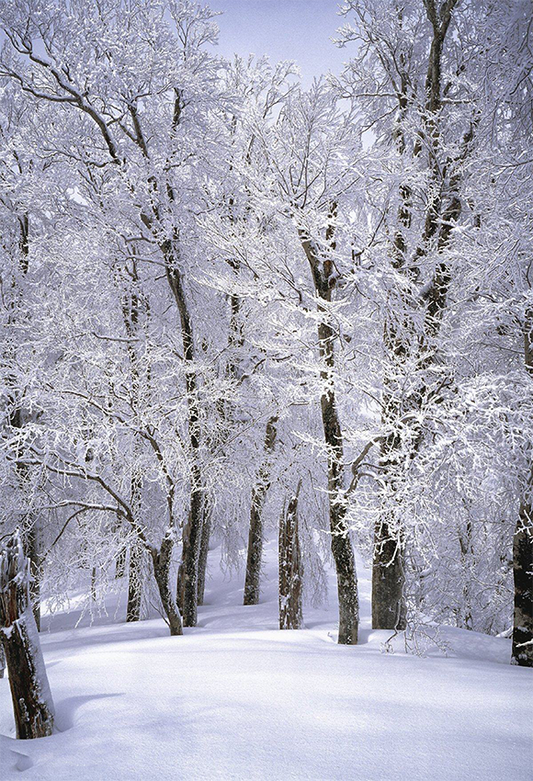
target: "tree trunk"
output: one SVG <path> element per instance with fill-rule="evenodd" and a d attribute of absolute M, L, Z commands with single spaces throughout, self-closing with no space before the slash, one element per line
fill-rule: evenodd
<path fill-rule="evenodd" d="M 404 556 L 401 541 L 391 534 L 386 520 L 382 519 L 375 526 L 372 574 L 372 628 L 377 629 L 404 630 L 406 625 L 406 609 L 404 595 L 405 576 L 404 571 Z"/>
<path fill-rule="evenodd" d="M 93 602 L 96 602 L 97 597 L 96 582 L 96 574 L 97 572 L 96 567 L 92 567 L 91 572 L 90 588 L 91 598 Z"/>
<path fill-rule="evenodd" d="M 397 380 L 392 380 L 386 373 L 383 385 L 382 421 L 386 432 L 380 444 L 380 467 L 383 478 L 388 484 L 388 495 L 374 529 L 372 576 L 372 629 L 403 630 L 406 625 L 406 609 L 404 595 L 405 578 L 404 571 L 404 547 L 398 522 L 394 515 L 397 510 L 396 498 L 398 477 L 394 473 L 399 469 L 404 452 L 399 423 L 404 408 L 401 385 Z M 390 377 L 403 376 L 403 368 L 402 364 L 409 350 L 404 338 L 399 337 L 394 326 L 387 322 L 384 331 L 384 340 L 391 364 Z"/>
<path fill-rule="evenodd" d="M 463 580 L 462 599 L 462 603 L 461 610 L 458 616 L 457 624 L 460 628 L 464 628 L 471 631 L 474 625 L 472 611 L 471 586 L 472 568 L 474 564 L 474 547 L 472 537 L 472 521 L 467 521 L 464 531 L 459 529 L 459 544 L 461 555 L 461 575 Z"/>
<path fill-rule="evenodd" d="M 178 587 L 177 585 L 179 603 L 183 613 L 183 622 L 185 627 L 194 627 L 197 621 L 198 587 L 198 569 L 203 521 L 204 498 L 200 487 L 200 476 L 198 468 L 194 466 L 192 470 L 192 479 L 195 486 L 191 495 L 191 501 L 188 521 L 183 531 L 183 538 L 182 559 L 178 573 Z"/>
<path fill-rule="evenodd" d="M 331 547 L 336 569 L 339 610 L 339 629 L 338 644 L 357 644 L 359 615 L 356 571 L 354 554 L 345 521 L 346 508 L 343 499 L 344 488 L 343 483 L 343 450 L 341 429 L 333 390 L 331 389 L 323 394 L 321 402 L 322 417 L 325 441 L 328 447 L 328 490 L 331 542 Z M 320 323 L 319 332 L 323 336 L 318 338 L 325 351 L 332 350 L 331 341 L 333 337 L 330 327 Z M 327 338 L 325 334 L 326 328 L 328 332 Z"/>
<path fill-rule="evenodd" d="M 130 549 L 130 555 L 128 577 L 128 597 L 126 622 L 132 622 L 140 620 L 142 601 L 142 547 L 136 539 Z M 131 506 L 134 517 L 138 525 L 140 525 L 142 486 L 142 479 L 134 464 L 131 480 Z M 136 443 L 137 447 L 133 448 L 135 453 L 139 450 L 139 443 Z"/>
<path fill-rule="evenodd" d="M 171 593 L 169 582 L 170 568 L 174 542 L 172 530 L 168 530 L 163 538 L 159 552 L 155 549 L 151 549 L 155 580 L 157 584 L 163 609 L 165 613 L 169 627 L 171 636 L 183 635 L 183 627 L 181 615 L 178 606 Z"/>
<path fill-rule="evenodd" d="M 533 509 L 531 499 L 533 492 L 533 467 L 531 467 L 525 495 L 522 500 L 513 541 L 514 610 L 512 649 L 512 662 L 517 665 L 533 667 Z M 524 334 L 524 361 L 526 370 L 530 376 L 533 375 L 533 310 L 527 310 L 525 315 Z"/>
<path fill-rule="evenodd" d="M 139 544 L 135 543 L 130 547 L 130 555 L 128 577 L 128 597 L 126 615 L 126 622 L 132 622 L 139 621 L 141 616 L 142 596 L 142 559 L 143 549 Z"/>
<path fill-rule="evenodd" d="M 180 320 L 184 357 L 187 367 L 185 375 L 188 409 L 188 428 L 191 462 L 191 488 L 188 520 L 183 532 L 182 560 L 178 574 L 177 594 L 183 611 L 184 626 L 195 627 L 197 620 L 198 576 L 198 564 L 203 521 L 204 494 L 200 464 L 200 413 L 198 403 L 198 378 L 193 368 L 194 360 L 194 341 L 192 324 L 185 294 L 181 273 L 178 267 L 178 254 L 177 236 L 173 241 L 167 240 L 162 243 L 162 250 L 165 260 L 166 277 L 177 306 Z"/>
<path fill-rule="evenodd" d="M 301 629 L 303 625 L 302 600 L 302 568 L 298 528 L 298 490 L 288 504 L 287 510 L 283 512 L 280 518 L 278 554 L 279 554 L 279 621 L 280 629 Z"/>
<path fill-rule="evenodd" d="M 247 561 L 243 605 L 253 605 L 259 603 L 260 587 L 260 577 L 262 560 L 263 540 L 263 528 L 262 513 L 269 485 L 270 458 L 274 449 L 277 433 L 276 425 L 278 416 L 274 416 L 269 419 L 266 429 L 264 448 L 265 458 L 259 470 L 257 482 L 252 491 L 250 515 L 250 521 L 247 556 Z"/>
<path fill-rule="evenodd" d="M 199 558 L 198 569 L 198 606 L 204 605 L 205 588 L 207 569 L 207 564 L 211 531 L 211 509 L 207 497 L 204 497 L 204 503 L 203 524 Z"/>
<path fill-rule="evenodd" d="M 40 597 L 41 567 L 40 524 L 34 514 L 30 512 L 24 524 L 23 543 L 25 553 L 30 561 L 31 579 L 29 588 L 32 608 L 38 632 L 40 628 Z M 25 277 L 29 271 L 30 228 L 28 212 L 18 217 L 19 237 L 19 269 Z M 13 379 L 13 386 L 12 399 L 13 409 L 9 417 L 9 422 L 12 427 L 21 431 L 31 416 L 28 411 L 23 409 L 20 389 L 17 389 L 14 378 L 7 377 L 8 388 Z M 29 467 L 15 459 L 15 469 L 19 480 L 21 492 L 26 495 L 31 491 Z M 16 309 L 13 316 L 12 324 L 16 324 Z M 16 358 L 16 354 L 12 357 Z"/>
<path fill-rule="evenodd" d="M 115 578 L 119 579 L 125 576 L 126 566 L 127 552 L 126 547 L 123 547 L 118 553 L 116 557 L 115 566 Z"/>
<path fill-rule="evenodd" d="M 24 548 L 26 554 L 30 561 L 31 580 L 30 581 L 30 597 L 37 630 L 40 631 L 41 608 L 40 592 L 41 578 L 41 542 L 39 533 L 40 529 L 36 518 L 31 518 L 31 526 L 25 535 Z"/>
<path fill-rule="evenodd" d="M 513 541 L 514 608 L 514 620 L 512 642 L 512 663 L 522 666 L 533 667 L 533 509 L 528 501 L 520 506 L 520 513 Z"/>
<path fill-rule="evenodd" d="M 52 735 L 54 716 L 54 709 L 32 609 L 29 591 L 30 573 L 30 562 L 24 555 L 20 537 L 17 531 L 10 539 L 0 555 L 0 638 L 6 658 L 15 719 L 17 738 L 28 739 Z"/>
<path fill-rule="evenodd" d="M 339 610 L 339 644 L 357 644 L 359 615 L 357 579 L 354 554 L 345 520 L 346 510 L 345 502 L 343 437 L 336 402 L 334 383 L 334 343 L 336 336 L 327 319 L 327 308 L 319 302 L 318 307 L 324 318 L 318 325 L 318 348 L 323 367 L 320 374 L 324 389 L 321 398 L 321 414 L 327 455 L 328 493 L 331 547 L 336 569 Z M 332 262 L 327 257 L 322 257 L 319 250 L 306 233 L 300 229 L 299 237 L 311 268 L 315 290 L 319 299 L 329 304 L 334 283 Z M 335 249 L 332 224 L 327 230 L 326 239 L 332 250 Z M 335 206 L 330 216 L 334 216 Z"/>

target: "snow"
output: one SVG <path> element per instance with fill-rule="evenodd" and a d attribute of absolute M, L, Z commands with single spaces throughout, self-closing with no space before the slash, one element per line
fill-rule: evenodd
<path fill-rule="evenodd" d="M 425 658 L 404 654 L 400 637 L 394 640 L 394 654 L 381 652 L 390 633 L 369 630 L 369 573 L 362 580 L 362 643 L 354 648 L 335 644 L 335 589 L 331 579 L 329 608 L 305 610 L 306 630 L 281 632 L 277 628 L 277 578 L 274 545 L 266 546 L 268 582 L 261 605 L 242 607 L 242 575 L 226 578 L 219 569 L 216 550 L 211 552 L 206 606 L 199 609 L 199 626 L 171 639 L 161 618 L 133 624 L 120 623 L 110 615 L 104 623 L 74 628 L 78 614 L 57 614 L 41 638 L 57 715 L 55 735 L 35 741 L 15 741 L 8 680 L 0 680 L 0 780 L 24 778 L 30 781 L 113 781 L 196 779 L 276 780 L 425 781 L 531 781 L 533 740 L 531 716 L 533 677 L 530 670 L 510 666 L 510 641 L 455 629 L 441 629 L 441 638 L 449 646 L 448 656 L 434 646 Z"/>

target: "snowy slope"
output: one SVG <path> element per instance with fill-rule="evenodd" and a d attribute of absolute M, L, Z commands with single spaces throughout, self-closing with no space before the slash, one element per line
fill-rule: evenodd
<path fill-rule="evenodd" d="M 15 741 L 8 681 L 0 679 L 0 780 L 71 781 L 203 779 L 288 781 L 294 779 L 384 781 L 532 781 L 532 672 L 509 666 L 509 641 L 456 630 L 442 630 L 450 649 L 448 656 L 434 649 L 425 659 L 404 654 L 399 643 L 394 654 L 383 653 L 380 647 L 390 633 L 369 631 L 369 581 L 362 582 L 363 632 L 359 647 L 340 647 L 334 643 L 336 605 L 332 586 L 329 609 L 305 611 L 307 630 L 278 632 L 274 548 L 269 546 L 267 571 L 269 578 L 261 605 L 242 608 L 242 577 L 226 580 L 217 565 L 217 551 L 211 552 L 207 605 L 200 609 L 199 627 L 180 638 L 170 638 L 160 618 L 129 625 L 114 622 L 76 629 L 62 628 L 76 618 L 59 616 L 41 639 L 57 712 L 57 734 L 37 741 Z"/>

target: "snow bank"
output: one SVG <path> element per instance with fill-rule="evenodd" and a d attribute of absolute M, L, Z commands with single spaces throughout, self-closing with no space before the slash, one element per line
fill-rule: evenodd
<path fill-rule="evenodd" d="M 212 562 L 213 574 L 198 628 L 187 630 L 184 637 L 171 638 L 162 620 L 55 630 L 42 634 L 43 648 L 56 705 L 58 733 L 37 741 L 14 741 L 8 682 L 0 679 L 0 780 L 24 778 L 30 781 L 113 781 L 199 779 L 288 781 L 292 779 L 359 781 L 531 781 L 533 675 L 526 669 L 509 666 L 510 641 L 450 629 L 443 633 L 453 652 L 448 658 L 435 650 L 426 658 L 380 652 L 388 633 L 363 628 L 361 646 L 342 647 L 335 644 L 335 603 L 326 610 L 305 610 L 306 631 L 277 631 L 276 573 L 269 566 L 270 580 L 262 604 L 242 608 L 242 578 L 226 581 Z M 369 615 L 367 582 L 363 584 L 363 615 Z"/>

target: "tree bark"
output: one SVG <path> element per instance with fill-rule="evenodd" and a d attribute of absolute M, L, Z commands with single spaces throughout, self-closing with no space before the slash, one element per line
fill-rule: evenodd
<path fill-rule="evenodd" d="M 6 658 L 15 719 L 17 738 L 29 739 L 47 736 L 52 734 L 54 720 L 54 709 L 32 609 L 29 589 L 30 575 L 30 563 L 24 554 L 18 531 L 10 538 L 0 556 L 0 638 Z"/>
<path fill-rule="evenodd" d="M 174 542 L 172 530 L 168 530 L 163 538 L 159 551 L 153 548 L 151 550 L 155 578 L 158 588 L 162 604 L 172 636 L 183 634 L 183 625 L 182 620 L 178 606 L 172 595 L 169 584 L 169 578 L 172 553 Z"/>
<path fill-rule="evenodd" d="M 533 667 L 533 509 L 530 501 L 524 501 L 520 508 L 519 518 L 513 540 L 514 610 L 513 632 L 512 639 L 512 662 L 520 666 Z"/>
<path fill-rule="evenodd" d="M 358 634 L 359 613 L 357 579 L 354 554 L 345 519 L 346 513 L 344 481 L 344 460 L 342 431 L 336 401 L 334 382 L 335 359 L 334 354 L 335 332 L 327 320 L 327 307 L 319 302 L 318 307 L 324 318 L 318 325 L 318 345 L 322 368 L 320 374 L 324 389 L 321 398 L 321 415 L 327 455 L 328 492 L 331 547 L 336 569 L 339 610 L 339 644 L 357 644 Z M 323 257 L 306 232 L 300 229 L 299 237 L 310 266 L 318 299 L 328 303 L 331 301 L 331 292 L 335 284 L 332 263 L 327 257 Z M 329 227 L 326 236 L 326 242 L 334 251 L 333 227 Z"/>
<path fill-rule="evenodd" d="M 376 525 L 374 537 L 374 544 L 372 574 L 372 628 L 379 629 L 403 630 L 406 626 L 406 608 L 404 596 L 405 575 L 404 570 L 404 554 L 401 540 L 398 535 L 392 535 L 386 521 L 382 518 Z"/>
<path fill-rule="evenodd" d="M 40 528 L 36 517 L 31 517 L 31 526 L 26 533 L 24 545 L 25 552 L 30 561 L 31 580 L 29 585 L 32 608 L 37 630 L 40 631 L 41 615 L 41 601 L 40 597 L 41 575 L 41 550 Z"/>
<path fill-rule="evenodd" d="M 143 549 L 138 543 L 134 543 L 130 549 L 130 555 L 128 575 L 128 597 L 126 615 L 126 622 L 132 622 L 139 621 L 141 616 L 142 598 L 142 559 Z"/>
<path fill-rule="evenodd" d="M 128 339 L 127 346 L 130 362 L 132 393 L 132 412 L 138 416 L 141 403 L 141 369 L 140 360 L 134 339 L 138 338 L 141 309 L 141 296 L 136 288 L 138 280 L 135 259 L 136 251 L 132 246 L 133 268 L 133 279 L 134 287 L 124 295 L 122 304 L 123 318 Z M 136 539 L 129 550 L 128 589 L 128 597 L 126 613 L 126 622 L 140 621 L 142 601 L 142 547 Z M 133 461 L 130 482 L 131 509 L 137 525 L 141 527 L 142 495 L 143 480 L 137 464 L 142 452 L 142 445 L 139 436 L 135 433 L 133 447 Z"/>
<path fill-rule="evenodd" d="M 512 646 L 512 662 L 520 666 L 533 667 L 533 508 L 531 499 L 533 494 L 533 467 L 530 467 L 529 478 L 521 504 L 513 542 L 514 611 Z M 526 371 L 533 377 L 533 310 L 528 309 L 525 314 L 524 333 L 524 360 Z"/>
<path fill-rule="evenodd" d="M 204 605 L 205 588 L 207 569 L 207 564 L 211 531 L 212 520 L 211 515 L 211 510 L 208 504 L 208 498 L 204 497 L 204 503 L 203 524 L 198 567 L 198 606 Z"/>
<path fill-rule="evenodd" d="M 393 387 L 386 376 L 384 382 L 382 419 L 386 429 L 393 429 L 380 441 L 380 466 L 389 486 L 389 500 L 392 505 L 382 507 L 380 517 L 377 521 L 374 530 L 372 574 L 372 629 L 403 630 L 406 626 L 406 607 L 404 595 L 405 581 L 404 558 L 404 543 L 395 512 L 399 509 L 396 505 L 396 471 L 403 453 L 402 449 L 403 445 L 401 436 L 398 430 L 399 420 L 403 407 L 401 401 L 396 395 L 400 393 L 399 386 Z M 395 329 L 385 327 L 385 344 L 392 356 L 396 366 L 400 365 L 407 351 L 405 344 L 397 335 Z"/>
<path fill-rule="evenodd" d="M 178 587 L 177 585 L 179 603 L 183 613 L 184 626 L 189 627 L 196 626 L 197 620 L 198 590 L 198 569 L 203 521 L 203 494 L 200 488 L 200 471 L 195 463 L 192 470 L 192 480 L 195 487 L 192 491 L 188 521 L 183 530 L 183 539 L 182 558 L 178 573 Z"/>
<path fill-rule="evenodd" d="M 124 577 L 126 569 L 127 551 L 126 547 L 123 547 L 118 553 L 116 557 L 115 566 L 115 578 L 118 579 Z"/>
<path fill-rule="evenodd" d="M 179 311 L 184 357 L 187 367 L 185 376 L 188 410 L 188 428 L 191 463 L 191 486 L 188 519 L 183 532 L 182 559 L 178 574 L 177 594 L 183 613 L 184 626 L 191 627 L 197 624 L 198 566 L 203 520 L 204 493 L 200 461 L 200 413 L 198 403 L 198 378 L 193 368 L 194 358 L 194 341 L 192 324 L 185 294 L 181 273 L 178 267 L 177 236 L 174 241 L 166 240 L 162 245 L 167 280 Z"/>
<path fill-rule="evenodd" d="M 128 598 L 126 616 L 126 622 L 132 622 L 140 620 L 141 615 L 143 583 L 142 580 L 142 547 L 136 539 L 130 548 L 130 554 L 128 574 Z M 142 479 L 134 464 L 134 472 L 131 479 L 131 508 L 138 525 L 140 525 Z"/>
<path fill-rule="evenodd" d="M 302 567 L 298 527 L 298 489 L 295 495 L 290 499 L 287 509 L 281 515 L 280 519 L 278 552 L 279 560 L 279 621 L 280 629 L 301 629 L 303 625 L 302 596 Z"/>
<path fill-rule="evenodd" d="M 259 602 L 260 590 L 260 580 L 263 545 L 263 524 L 262 513 L 270 483 L 269 477 L 270 471 L 270 459 L 274 449 L 277 433 L 277 416 L 272 416 L 267 423 L 264 446 L 265 458 L 259 470 L 257 481 L 252 491 L 251 503 L 246 572 L 243 605 L 254 605 Z"/>

